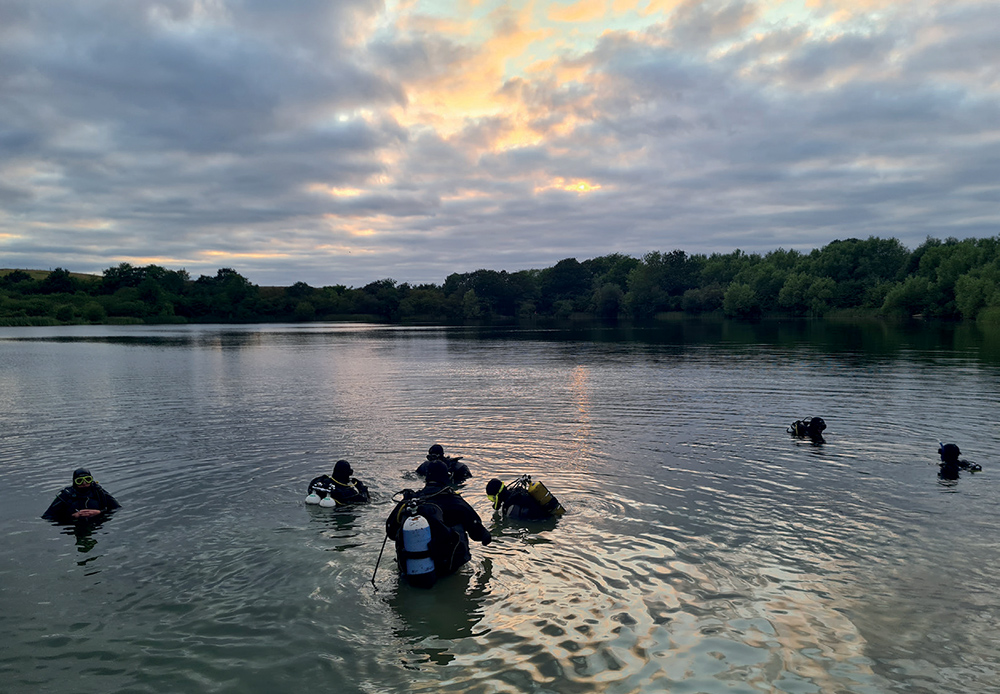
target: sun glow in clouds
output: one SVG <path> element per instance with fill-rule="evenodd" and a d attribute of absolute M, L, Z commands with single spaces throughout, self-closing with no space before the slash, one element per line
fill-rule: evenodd
<path fill-rule="evenodd" d="M 282 4 L 276 0 L 195 0 L 136 11 L 129 3 L 76 3 L 74 14 L 14 12 L 0 29 L 10 74 L 4 126 L 14 135 L 0 138 L 0 247 L 31 265 L 99 268 L 167 253 L 195 272 L 249 258 L 274 281 L 320 281 L 325 273 L 364 283 L 398 266 L 408 281 L 431 281 L 490 262 L 512 269 L 550 265 L 560 257 L 593 257 L 609 251 L 606 230 L 628 221 L 633 233 L 614 247 L 636 256 L 665 244 L 691 252 L 726 251 L 752 237 L 750 250 L 818 247 L 839 236 L 896 236 L 912 247 L 943 229 L 995 234 L 996 205 L 990 206 L 997 134 L 998 3 L 981 0 L 564 0 L 400 0 Z M 564 211 L 593 201 L 584 226 Z M 509 250 L 498 256 L 494 229 L 504 229 Z"/>
<path fill-rule="evenodd" d="M 366 191 L 356 188 L 344 188 L 324 185 L 318 183 L 310 186 L 308 190 L 314 193 L 322 193 L 337 198 L 353 198 L 361 195 Z"/>
<path fill-rule="evenodd" d="M 553 190 L 558 190 L 575 193 L 581 195 L 591 193 L 601 189 L 601 185 L 596 183 L 580 179 L 567 179 L 558 177 L 543 185 L 536 186 L 533 193 L 538 194 Z"/>

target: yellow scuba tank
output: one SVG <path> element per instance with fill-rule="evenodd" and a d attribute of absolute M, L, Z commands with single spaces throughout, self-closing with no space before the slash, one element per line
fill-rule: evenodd
<path fill-rule="evenodd" d="M 564 514 L 565 510 L 559 502 L 541 482 L 533 482 L 528 485 L 528 493 L 547 511 L 555 516 L 560 516 Z"/>

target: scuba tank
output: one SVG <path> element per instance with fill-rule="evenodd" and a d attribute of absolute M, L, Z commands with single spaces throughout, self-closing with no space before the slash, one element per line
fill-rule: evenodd
<path fill-rule="evenodd" d="M 416 515 L 413 508 L 410 516 L 405 520 L 400 531 L 402 535 L 401 570 L 408 581 L 413 585 L 423 587 L 429 587 L 433 585 L 436 579 L 434 563 L 430 555 L 429 548 L 431 537 L 430 526 L 427 519 L 420 515 Z"/>
<path fill-rule="evenodd" d="M 315 491 L 311 491 L 308 495 L 305 500 L 306 505 L 317 505 L 321 503 L 321 499 L 316 493 Z"/>
<path fill-rule="evenodd" d="M 319 505 L 324 508 L 328 508 L 335 507 L 337 504 L 332 495 L 327 495 L 319 501 Z"/>
<path fill-rule="evenodd" d="M 560 503 L 541 482 L 533 482 L 528 484 L 527 491 L 546 511 L 555 516 L 560 516 L 564 514 L 565 510 Z"/>

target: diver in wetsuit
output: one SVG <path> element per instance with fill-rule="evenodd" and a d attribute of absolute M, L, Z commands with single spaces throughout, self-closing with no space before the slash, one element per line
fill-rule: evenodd
<path fill-rule="evenodd" d="M 487 546 L 493 539 L 476 512 L 453 488 L 447 466 L 443 460 L 431 460 L 425 469 L 426 485 L 419 491 L 404 490 L 403 497 L 386 519 L 386 535 L 396 543 L 397 557 L 401 573 L 405 576 L 405 570 L 408 554 L 404 542 L 403 530 L 405 521 L 410 517 L 420 515 L 428 521 L 430 537 L 427 553 L 433 562 L 435 577 L 441 577 L 454 572 L 470 560 L 469 537 Z"/>
<path fill-rule="evenodd" d="M 563 508 L 556 499 L 549 494 L 549 502 L 544 505 L 529 491 L 531 488 L 530 477 L 522 477 L 508 486 L 500 480 L 495 478 L 490 480 L 486 487 L 486 493 L 492 504 L 494 511 L 506 518 L 514 520 L 533 521 L 541 521 L 556 517 L 564 513 Z"/>
<path fill-rule="evenodd" d="M 62 489 L 43 514 L 41 518 L 60 523 L 70 523 L 83 519 L 95 520 L 106 516 L 122 505 L 96 481 L 88 469 L 80 468 L 73 472 L 73 485 Z"/>
<path fill-rule="evenodd" d="M 952 480 L 959 479 L 959 470 L 966 470 L 970 472 L 977 472 L 982 470 L 980 464 L 970 462 L 959 458 L 961 452 L 958 446 L 954 444 L 941 444 L 938 451 L 941 459 L 938 476 L 943 479 Z"/>
<path fill-rule="evenodd" d="M 793 422 L 787 429 L 788 433 L 798 437 L 808 437 L 815 442 L 820 442 L 824 441 L 822 433 L 827 427 L 825 421 L 820 417 L 813 417 Z"/>
<path fill-rule="evenodd" d="M 447 468 L 449 477 L 449 484 L 457 486 L 473 476 L 467 465 L 461 462 L 462 456 L 453 457 L 445 456 L 443 447 L 438 444 L 434 444 L 429 449 L 426 459 L 416 470 L 416 474 L 426 479 L 428 466 L 435 461 L 439 461 L 444 462 Z"/>
<path fill-rule="evenodd" d="M 309 484 L 307 490 L 310 495 L 314 493 L 322 499 L 328 496 L 332 498 L 337 506 L 369 502 L 370 498 L 367 486 L 357 478 L 351 477 L 353 471 L 348 461 L 339 459 L 335 464 L 332 476 L 322 475 L 312 480 Z"/>

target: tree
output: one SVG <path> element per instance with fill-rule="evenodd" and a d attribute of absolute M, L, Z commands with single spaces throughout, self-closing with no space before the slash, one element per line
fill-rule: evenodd
<path fill-rule="evenodd" d="M 124 262 L 117 266 L 104 270 L 100 287 L 101 292 L 107 294 L 114 294 L 119 288 L 137 286 L 144 278 L 144 273 L 138 268 L 133 267 L 131 264 Z"/>
<path fill-rule="evenodd" d="M 718 310 L 723 307 L 724 297 L 724 291 L 719 284 L 714 282 L 703 288 L 695 288 L 687 290 L 682 297 L 681 306 L 686 313 L 704 313 Z"/>
<path fill-rule="evenodd" d="M 993 266 L 982 268 L 959 277 L 955 284 L 955 301 L 957 308 L 963 317 L 967 319 L 976 319 L 985 307 L 1000 305 L 1000 272 L 994 264 Z"/>
<path fill-rule="evenodd" d="M 608 282 L 595 291 L 592 303 L 592 308 L 594 313 L 601 318 L 606 319 L 612 319 L 617 318 L 622 308 L 624 293 L 617 284 Z"/>
<path fill-rule="evenodd" d="M 6 287 L 13 288 L 20 284 L 27 283 L 33 283 L 32 277 L 27 273 L 19 269 L 15 269 L 0 278 L 0 285 Z"/>
<path fill-rule="evenodd" d="M 315 319 L 316 315 L 316 309 L 309 301 L 301 301 L 296 305 L 293 316 L 296 321 L 310 321 Z"/>
<path fill-rule="evenodd" d="M 761 312 L 761 306 L 755 291 L 749 284 L 733 282 L 726 291 L 723 300 L 723 308 L 726 315 L 731 317 L 752 318 L 759 316 Z"/>
<path fill-rule="evenodd" d="M 547 308 L 551 307 L 558 301 L 570 301 L 579 310 L 584 310 L 592 294 L 591 275 L 587 268 L 582 265 L 574 258 L 566 258 L 558 262 L 555 266 L 542 271 L 540 282 L 540 300 L 542 305 Z"/>
<path fill-rule="evenodd" d="M 755 254 L 748 255 L 739 249 L 738 249 L 728 254 L 713 254 L 703 261 L 700 274 L 700 282 L 702 287 L 712 283 L 716 283 L 724 287 L 730 284 L 739 273 L 760 261 L 760 257 Z"/>
<path fill-rule="evenodd" d="M 463 296 L 462 304 L 463 310 L 463 316 L 468 319 L 479 319 L 483 314 L 483 307 L 474 289 L 469 289 Z"/>
<path fill-rule="evenodd" d="M 894 286 L 887 294 L 882 309 L 883 313 L 909 316 L 926 313 L 932 307 L 934 296 L 933 288 L 930 281 L 925 277 L 911 276 Z"/>
<path fill-rule="evenodd" d="M 69 271 L 62 268 L 57 268 L 52 271 L 39 283 L 38 290 L 41 294 L 71 293 L 75 292 L 78 286 L 78 282 L 70 275 Z"/>

